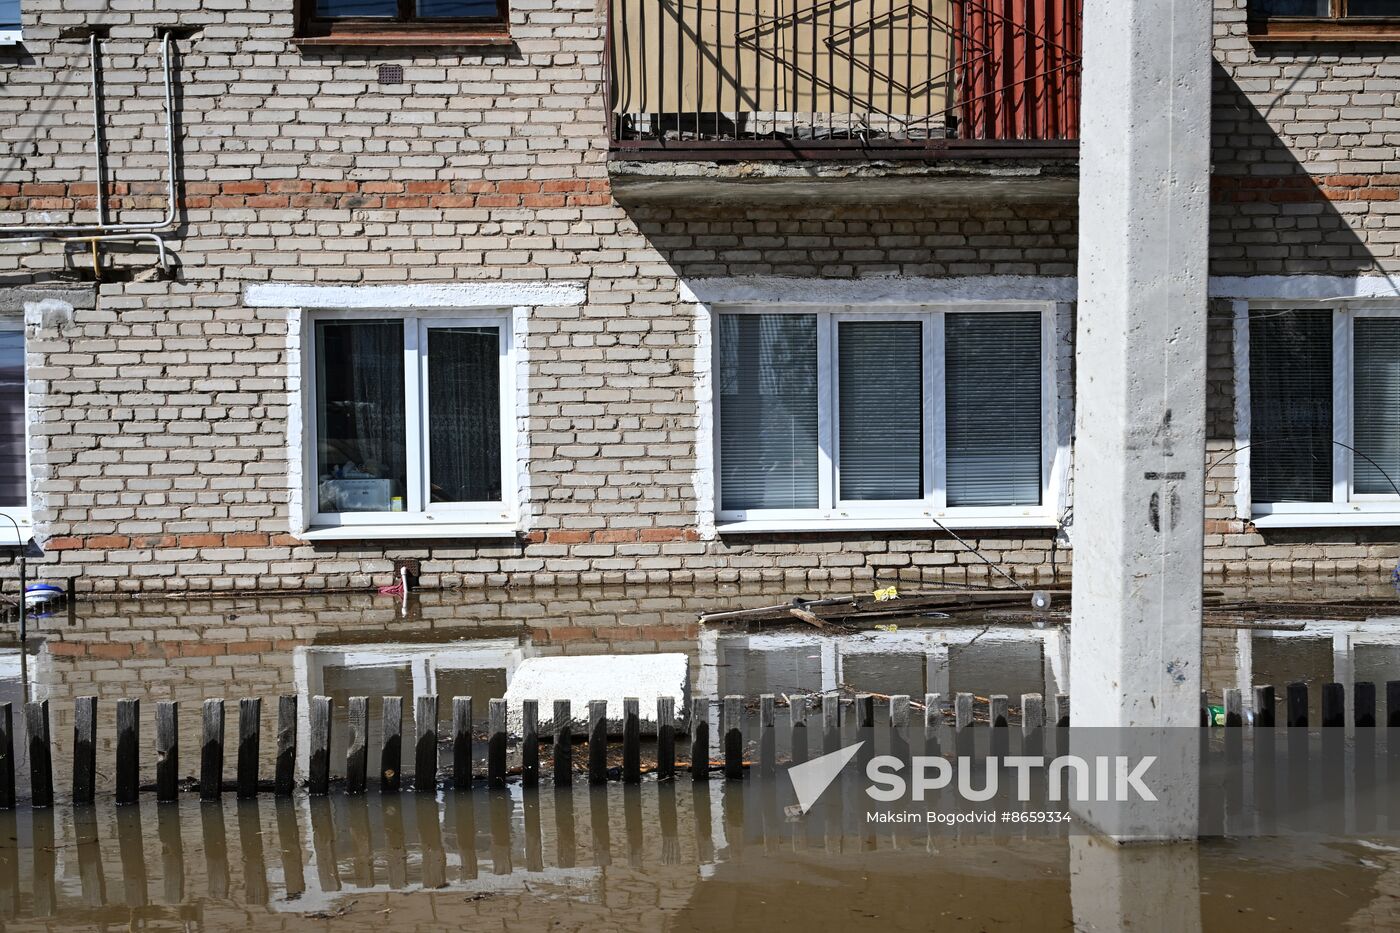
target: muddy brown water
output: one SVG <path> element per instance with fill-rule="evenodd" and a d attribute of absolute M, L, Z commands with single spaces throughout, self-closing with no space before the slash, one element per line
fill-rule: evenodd
<path fill-rule="evenodd" d="M 949 620 L 896 619 L 895 630 L 831 636 L 793 626 L 776 630 L 697 625 L 699 612 L 781 602 L 797 594 L 778 586 L 643 586 L 414 595 L 407 604 L 371 594 L 84 602 L 74 625 L 63 614 L 34 620 L 27 645 L 0 649 L 0 702 L 50 700 L 59 807 L 0 815 L 0 919 L 5 929 L 245 929 L 476 928 L 534 930 L 1021 929 L 1383 929 L 1400 928 L 1400 856 L 1389 839 L 1311 837 L 1210 840 L 1145 856 L 1095 848 L 1086 838 L 913 838 L 858 830 L 816 839 L 774 822 L 736 832 L 739 807 L 724 781 L 595 791 L 580 786 L 561 804 L 549 795 L 493 794 L 309 799 L 201 804 L 110 806 L 116 699 L 141 699 L 142 748 L 150 748 L 156 700 L 181 701 L 182 774 L 198 773 L 198 704 L 208 697 L 226 697 L 231 740 L 239 696 L 263 696 L 263 772 L 269 776 L 277 695 L 330 695 L 338 708 L 332 770 L 343 774 L 346 700 L 352 695 L 470 695 L 480 718 L 524 659 L 541 655 L 685 653 L 694 695 L 802 695 L 838 689 L 892 694 L 1068 692 L 1069 633 L 1063 626 L 999 625 L 973 614 Z M 1387 584 L 1344 581 L 1330 587 L 1255 591 L 1292 600 L 1370 597 L 1396 604 L 1334 620 L 1292 606 L 1280 617 L 1309 620 L 1303 633 L 1206 630 L 1203 678 L 1212 695 L 1257 683 L 1382 681 L 1400 677 L 1400 602 Z M 83 813 L 67 806 L 73 699 L 99 696 L 99 806 Z M 370 772 L 377 773 L 378 723 L 370 735 Z M 406 701 L 404 735 L 414 735 L 413 704 Z M 23 793 L 27 766 L 21 747 L 17 768 Z M 154 778 L 153 756 L 145 758 L 142 780 Z M 1147 913 L 1123 915 L 1138 900 Z"/>

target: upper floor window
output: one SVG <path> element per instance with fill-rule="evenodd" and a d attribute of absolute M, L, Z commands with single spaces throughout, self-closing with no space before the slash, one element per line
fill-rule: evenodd
<path fill-rule="evenodd" d="M 501 44 L 508 41 L 508 0 L 299 0 L 298 34 L 303 42 L 336 44 L 377 45 Z"/>
<path fill-rule="evenodd" d="M 934 527 L 930 517 L 989 527 L 1051 523 L 1054 497 L 1048 482 L 1056 441 L 1047 403 L 1057 394 L 1053 362 L 1048 362 L 1054 314 L 1010 308 L 1003 310 L 880 312 L 861 311 L 721 312 L 717 317 L 715 353 L 717 517 L 721 525 L 750 528 L 819 529 L 835 523 Z"/>
<path fill-rule="evenodd" d="M 1293 40 L 1374 41 L 1400 41 L 1400 0 L 1249 0 L 1249 34 L 1256 39 Z"/>

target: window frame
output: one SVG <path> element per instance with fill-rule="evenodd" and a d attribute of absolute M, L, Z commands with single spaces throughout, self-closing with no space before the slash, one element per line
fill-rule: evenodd
<path fill-rule="evenodd" d="M 511 45 L 509 0 L 496 0 L 496 15 L 491 17 L 419 18 L 413 14 L 415 0 L 397 0 L 397 15 L 393 17 L 320 17 L 316 15 L 317 0 L 294 0 L 295 37 L 298 44 L 393 46 L 398 45 L 419 46 L 430 45 Z"/>
<path fill-rule="evenodd" d="M 1392 299 L 1359 299 L 1331 301 L 1286 300 L 1240 301 L 1235 304 L 1235 363 L 1236 419 L 1245 430 L 1236 432 L 1237 513 L 1261 527 L 1306 527 L 1312 525 L 1379 525 L 1400 524 L 1400 494 L 1353 494 L 1354 444 L 1354 377 L 1353 326 L 1356 318 L 1377 317 L 1400 319 L 1400 303 Z M 1251 449 L 1253 415 L 1250 385 L 1249 332 L 1252 311 L 1320 310 L 1332 310 L 1332 500 L 1325 502 L 1258 503 L 1252 497 L 1252 463 L 1255 456 L 1265 456 L 1268 451 Z"/>
<path fill-rule="evenodd" d="M 18 318 L 0 318 L 0 331 L 20 333 L 24 341 L 24 374 L 23 412 L 25 463 L 25 503 L 15 506 L 0 506 L 0 516 L 5 516 L 0 522 L 0 547 L 18 547 L 26 545 L 32 538 L 34 533 L 32 512 L 33 500 L 33 454 L 32 450 L 29 413 L 31 409 L 30 387 L 27 373 L 28 367 L 27 332 L 24 322 Z"/>
<path fill-rule="evenodd" d="M 461 536 L 470 536 L 477 527 L 507 530 L 513 535 L 519 514 L 519 493 L 516 475 L 518 400 L 516 381 L 516 352 L 511 308 L 436 311 L 380 309 L 311 311 L 306 314 L 303 327 L 303 370 L 301 400 L 303 423 L 303 500 L 309 537 L 319 532 L 400 529 L 409 537 L 416 532 L 440 528 L 446 531 L 466 529 Z M 405 511 L 327 513 L 319 511 L 319 452 L 317 410 L 317 344 L 315 333 L 318 321 L 394 320 L 403 321 L 405 431 L 407 481 Z M 425 501 L 430 481 L 430 457 L 425 421 L 427 414 L 427 337 L 430 330 L 447 327 L 495 327 L 499 329 L 501 499 L 490 503 L 430 503 Z"/>
<path fill-rule="evenodd" d="M 1330 13 L 1326 16 L 1268 15 L 1249 14 L 1247 20 L 1247 33 L 1252 41 L 1378 41 L 1387 42 L 1400 41 L 1400 14 L 1392 16 L 1352 16 L 1347 13 L 1349 0 L 1329 0 Z"/>
<path fill-rule="evenodd" d="M 1062 371 L 1066 366 L 1059 343 L 1061 304 L 1043 301 L 1001 301 L 884 305 L 820 305 L 757 303 L 714 304 L 710 309 L 710 371 L 714 380 L 707 415 L 712 426 L 710 471 L 715 531 L 722 534 L 849 529 L 890 530 L 937 528 L 935 521 L 961 528 L 1055 528 L 1064 503 L 1063 484 L 1067 474 L 1068 442 L 1062 435 Z M 722 393 L 717 382 L 722 365 L 719 332 L 719 318 L 732 314 L 817 315 L 818 431 L 818 506 L 805 509 L 724 510 L 721 416 Z M 1036 312 L 1041 316 L 1041 502 L 1036 506 L 948 507 L 946 496 L 946 391 L 944 329 L 945 314 Z M 838 321 L 909 320 L 924 320 L 925 460 L 924 500 L 844 501 L 839 497 L 839 382 L 837 368 L 837 326 Z"/>

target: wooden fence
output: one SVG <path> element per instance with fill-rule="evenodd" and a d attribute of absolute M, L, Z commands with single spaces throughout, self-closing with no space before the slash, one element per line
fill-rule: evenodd
<path fill-rule="evenodd" d="M 1054 695 L 1047 711 L 1042 694 L 1023 694 L 1014 709 L 1007 695 L 926 694 L 920 704 L 907 695 L 831 694 L 798 697 L 788 704 L 791 761 L 806 760 L 810 713 L 820 713 L 821 744 L 828 752 L 839 746 L 842 724 L 874 729 L 877 700 L 887 707 L 885 722 L 894 736 L 908 735 L 914 710 L 922 713 L 924 735 L 951 727 L 959 750 L 969 749 L 974 726 L 1006 731 L 1016 724 L 1028 740 L 1070 725 L 1070 696 Z M 298 696 L 278 697 L 274 776 L 268 783 L 260 772 L 262 699 L 239 699 L 236 777 L 230 788 L 225 781 L 225 699 L 203 701 L 199 780 L 193 787 L 203 800 L 217 800 L 231 788 L 243 800 L 267 791 L 286 798 L 297 788 Z M 718 761 L 710 755 L 710 698 L 697 700 L 687 723 L 678 720 L 673 698 L 658 699 L 654 775 L 671 781 L 682 765 L 695 781 L 707 780 L 715 770 L 737 780 L 755 763 L 745 759 L 747 700 L 733 695 L 723 698 L 719 725 L 722 753 Z M 576 772 L 571 702 L 554 701 L 551 735 L 540 733 L 537 700 L 523 701 L 519 769 L 508 769 L 507 702 L 492 698 L 488 710 L 484 785 L 500 789 L 515 775 L 525 787 L 538 786 L 541 776 L 541 741 L 552 745 L 552 783 L 571 786 Z M 175 801 L 180 793 L 179 702 L 158 701 L 155 719 L 155 787 L 141 785 L 140 700 L 119 699 L 116 706 L 115 799 L 118 804 L 136 803 L 141 792 L 153 790 L 159 802 Z M 474 773 L 473 703 L 470 697 L 451 698 L 451 769 L 446 781 L 439 772 L 439 698 L 430 694 L 416 698 L 413 792 L 434 794 L 441 788 L 470 790 L 483 776 Z M 586 778 L 590 784 L 605 784 L 615 770 L 624 783 L 639 783 L 643 774 L 639 700 L 623 700 L 621 769 L 610 769 L 607 701 L 595 700 L 587 703 Z M 54 775 L 48 700 L 23 704 L 32 807 L 42 808 L 54 805 Z M 97 790 L 97 697 L 87 696 L 75 700 L 71 803 L 80 806 L 93 804 Z M 310 702 L 308 792 L 319 797 L 331 792 L 332 699 L 315 695 Z M 403 698 L 381 697 L 380 793 L 399 793 L 403 788 Z M 364 794 L 368 785 L 369 697 L 351 697 L 347 707 L 349 735 L 343 786 L 347 794 Z M 15 735 L 11 704 L 0 704 L 0 810 L 16 806 Z M 771 775 L 777 767 L 777 701 L 766 693 L 757 702 L 758 773 Z M 1378 726 L 1376 685 L 1364 681 L 1354 685 L 1352 724 L 1363 732 Z M 1330 682 L 1321 689 L 1321 725 L 1325 734 L 1346 724 L 1345 686 Z M 1308 728 L 1309 686 L 1295 682 L 1286 688 L 1285 726 Z M 1253 689 L 1253 727 L 1268 729 L 1277 725 L 1275 687 L 1259 686 Z M 1227 729 L 1246 723 L 1241 692 L 1227 689 L 1222 697 Z M 1400 680 L 1385 684 L 1385 726 L 1400 726 Z M 689 761 L 677 759 L 677 738 L 689 736 Z M 1200 722 L 1209 725 L 1208 697 L 1202 693 Z"/>

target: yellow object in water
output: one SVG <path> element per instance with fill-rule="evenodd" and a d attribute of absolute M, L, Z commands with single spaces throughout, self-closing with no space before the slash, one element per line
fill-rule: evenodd
<path fill-rule="evenodd" d="M 880 602 L 893 600 L 899 597 L 897 587 L 893 585 L 887 588 L 874 590 L 873 595 L 875 599 Z"/>
<path fill-rule="evenodd" d="M 898 626 L 894 624 L 881 624 L 874 626 L 875 630 L 883 632 L 898 632 Z"/>

